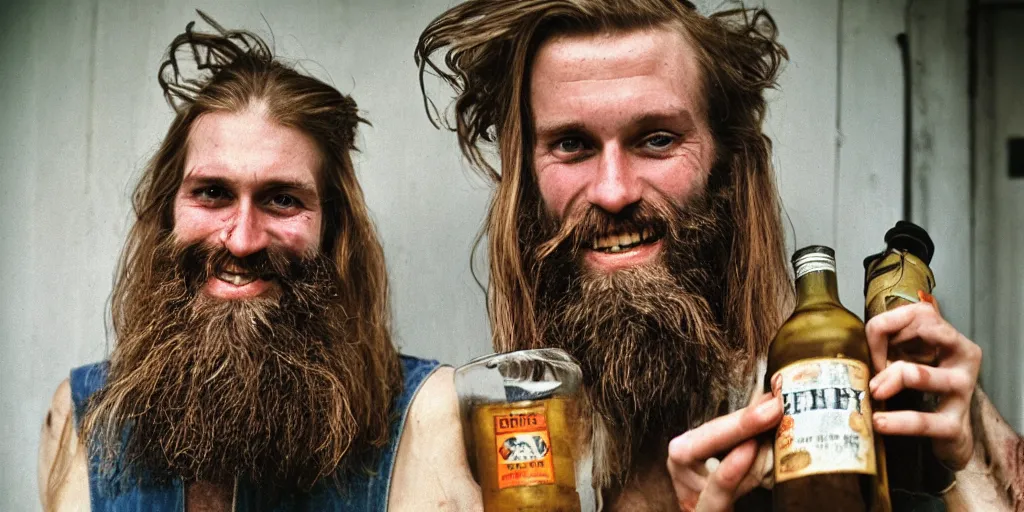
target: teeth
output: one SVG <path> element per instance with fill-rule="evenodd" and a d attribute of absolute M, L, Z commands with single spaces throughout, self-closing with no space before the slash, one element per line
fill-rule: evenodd
<path fill-rule="evenodd" d="M 222 268 L 224 273 L 235 274 L 244 274 L 245 270 L 237 265 L 233 264 L 229 264 Z"/>
<path fill-rule="evenodd" d="M 256 280 L 254 276 L 242 274 L 237 274 L 226 272 L 220 272 L 217 276 L 220 280 L 231 283 L 236 286 L 241 286 L 252 282 Z"/>
<path fill-rule="evenodd" d="M 652 228 L 645 228 L 638 232 L 633 232 L 612 234 L 595 239 L 591 244 L 592 250 L 602 250 L 614 253 L 626 250 L 625 248 L 638 244 L 652 237 L 654 233 Z"/>

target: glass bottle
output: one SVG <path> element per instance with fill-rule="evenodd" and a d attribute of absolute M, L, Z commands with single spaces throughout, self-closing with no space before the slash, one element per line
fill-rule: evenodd
<path fill-rule="evenodd" d="M 577 491 L 577 464 L 584 459 L 579 440 L 580 415 L 577 404 L 583 374 L 578 364 L 565 352 L 559 349 L 536 349 L 480 357 L 456 370 L 455 379 L 467 452 L 474 475 L 481 488 L 485 512 L 580 512 L 581 506 L 580 495 Z"/>
<path fill-rule="evenodd" d="M 814 511 L 826 509 L 831 512 L 889 511 L 888 496 L 879 482 L 878 446 L 872 428 L 872 402 L 867 384 L 872 375 L 870 353 L 862 321 L 841 305 L 838 297 L 834 251 L 826 246 L 810 246 L 796 252 L 792 259 L 796 277 L 797 305 L 789 319 L 782 325 L 769 350 L 766 387 L 783 398 L 784 416 L 775 433 L 774 448 L 775 466 L 774 511 Z"/>
<path fill-rule="evenodd" d="M 924 229 L 910 222 L 900 221 L 884 235 L 886 250 L 865 258 L 865 320 L 905 305 L 921 302 L 936 303 L 932 294 L 936 283 L 934 275 L 929 266 L 935 250 L 934 243 Z M 919 493 L 942 494 L 955 482 L 955 474 L 939 462 L 933 451 L 930 439 L 921 437 L 894 436 L 884 438 L 889 482 L 891 489 L 906 491 L 912 495 Z M 922 364 L 936 364 L 937 350 L 919 341 L 911 340 L 890 348 L 889 360 L 905 359 Z M 934 398 L 915 390 L 905 390 L 886 401 L 885 408 L 889 410 L 914 410 L 930 412 L 935 410 Z"/>

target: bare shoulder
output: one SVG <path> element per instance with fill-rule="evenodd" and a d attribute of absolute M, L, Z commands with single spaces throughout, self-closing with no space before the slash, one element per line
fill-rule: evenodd
<path fill-rule="evenodd" d="M 480 492 L 471 475 L 463 444 L 457 397 L 454 386 L 452 367 L 442 367 L 433 373 L 418 391 L 411 406 L 396 458 L 389 499 L 389 511 L 417 510 L 473 511 L 482 510 Z"/>
<path fill-rule="evenodd" d="M 70 383 L 66 378 L 58 386 L 52 398 L 41 428 L 37 472 L 39 497 L 44 510 L 49 511 L 63 511 L 88 510 L 89 506 L 87 462 L 84 451 L 80 449 L 79 440 L 74 425 L 74 414 Z"/>

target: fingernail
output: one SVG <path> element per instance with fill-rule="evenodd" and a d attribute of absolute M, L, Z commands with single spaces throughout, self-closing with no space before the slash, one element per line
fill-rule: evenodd
<path fill-rule="evenodd" d="M 869 390 L 873 393 L 875 392 L 879 384 L 878 383 L 878 378 L 876 377 L 871 379 L 869 383 Z"/>
<path fill-rule="evenodd" d="M 880 415 L 877 413 L 872 416 L 875 429 L 884 429 L 886 425 L 886 421 L 885 417 Z"/>

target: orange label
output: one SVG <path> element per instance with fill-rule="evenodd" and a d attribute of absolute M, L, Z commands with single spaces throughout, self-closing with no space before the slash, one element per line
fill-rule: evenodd
<path fill-rule="evenodd" d="M 499 488 L 545 484 L 551 484 L 555 481 L 549 434 L 545 415 L 540 412 L 500 415 L 495 417 L 495 438 L 497 454 L 497 472 Z"/>

